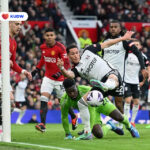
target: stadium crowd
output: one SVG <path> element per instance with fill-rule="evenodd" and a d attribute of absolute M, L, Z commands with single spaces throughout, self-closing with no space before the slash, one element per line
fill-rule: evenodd
<path fill-rule="evenodd" d="M 35 69 L 38 61 L 40 60 L 41 54 L 40 48 L 39 48 L 43 41 L 43 34 L 46 28 L 50 27 L 54 27 L 58 31 L 57 37 L 57 41 L 62 41 L 62 36 L 66 27 L 66 23 L 64 17 L 61 12 L 59 6 L 58 8 L 57 0 L 29 0 L 31 1 L 23 0 L 25 1 L 17 0 L 10 0 L 10 11 L 26 11 L 29 15 L 28 21 L 49 21 L 50 23 L 45 24 L 42 30 L 37 24 L 32 28 L 28 22 L 24 22 L 21 33 L 17 37 L 16 39 L 18 47 L 17 48 L 17 53 L 16 60 L 19 65 L 23 68 L 30 72 Z M 122 1 L 116 0 L 96 0 L 92 1 L 88 0 L 66 0 L 66 1 L 75 15 L 95 15 L 103 22 L 104 27 L 110 19 L 119 19 L 120 21 L 135 22 L 150 22 L 150 7 L 148 7 L 150 3 L 148 0 L 144 1 L 144 5 L 132 0 L 125 1 L 121 0 Z M 27 109 L 40 109 L 40 89 L 42 81 L 44 74 L 44 69 L 41 69 L 40 76 L 31 82 L 30 81 L 26 89 Z M 143 47 L 143 51 L 150 59 L 150 32 L 143 29 L 141 33 L 136 33 L 136 38 L 142 42 Z M 59 102 L 54 91 L 48 103 L 48 109 L 50 110 L 55 109 L 59 110 L 60 108 Z M 142 87 L 142 98 L 145 102 L 141 107 L 141 109 L 145 109 L 148 89 L 148 82 Z M 20 76 L 12 71 L 11 72 L 11 84 L 15 90 L 16 83 L 20 81 Z M 75 83 L 85 85 L 87 84 L 86 80 L 81 80 L 81 78 L 77 78 Z M 107 34 L 102 29 L 103 33 L 102 38 Z M 132 29 L 136 32 L 136 29 Z"/>

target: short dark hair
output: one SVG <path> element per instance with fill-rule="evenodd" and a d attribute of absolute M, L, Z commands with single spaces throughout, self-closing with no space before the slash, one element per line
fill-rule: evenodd
<path fill-rule="evenodd" d="M 121 22 L 118 20 L 111 20 L 109 24 L 114 23 L 118 23 L 122 29 Z"/>
<path fill-rule="evenodd" d="M 54 32 L 55 34 L 55 30 L 52 28 L 47 28 L 44 33 L 50 32 Z"/>
<path fill-rule="evenodd" d="M 68 45 L 66 49 L 67 53 L 67 55 L 70 51 L 70 49 L 74 48 L 78 48 L 76 44 L 72 43 L 73 44 Z"/>
<path fill-rule="evenodd" d="M 76 83 L 74 79 L 66 78 L 68 79 L 66 79 L 63 81 L 63 85 L 65 89 L 72 87 L 74 85 L 76 85 Z"/>

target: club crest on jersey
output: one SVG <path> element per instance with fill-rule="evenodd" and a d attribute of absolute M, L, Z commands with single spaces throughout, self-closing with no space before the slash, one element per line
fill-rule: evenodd
<path fill-rule="evenodd" d="M 88 54 L 85 59 L 89 59 L 90 57 Z"/>
<path fill-rule="evenodd" d="M 51 55 L 54 56 L 55 55 L 55 51 L 51 51 Z"/>

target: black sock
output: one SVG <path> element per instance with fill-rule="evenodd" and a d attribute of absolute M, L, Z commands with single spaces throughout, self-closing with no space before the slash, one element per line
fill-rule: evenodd
<path fill-rule="evenodd" d="M 41 123 L 44 123 L 45 125 L 46 119 L 46 115 L 48 110 L 47 106 L 47 102 L 45 102 L 41 101 L 41 106 L 40 113 L 41 119 Z"/>
<path fill-rule="evenodd" d="M 74 112 L 72 107 L 69 108 L 69 113 L 71 117 L 71 119 L 74 119 L 76 116 Z"/>
<path fill-rule="evenodd" d="M 0 99 L 0 125 L 2 125 L 2 103 Z"/>

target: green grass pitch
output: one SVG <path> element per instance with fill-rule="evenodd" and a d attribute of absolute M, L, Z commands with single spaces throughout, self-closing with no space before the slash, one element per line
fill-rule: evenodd
<path fill-rule="evenodd" d="M 136 126 L 139 131 L 140 134 L 140 138 L 136 139 L 137 138 L 132 138 L 129 132 L 125 129 L 124 128 L 125 134 L 126 135 L 122 136 L 116 135 L 116 134 L 110 131 L 107 135 L 107 136 L 102 139 L 98 139 L 94 138 L 93 140 L 87 141 L 86 141 L 64 140 L 64 132 L 61 124 L 47 124 L 47 130 L 44 134 L 40 132 L 35 130 L 35 124 L 31 124 L 19 125 L 12 124 L 12 142 L 20 142 L 18 143 L 8 143 L 0 142 L 0 150 L 58 150 L 69 150 L 67 149 L 74 150 L 150 150 L 150 129 L 146 129 L 145 126 L 147 125 L 138 125 Z M 74 131 L 71 133 L 77 137 L 77 132 L 81 130 L 82 130 L 83 125 L 79 125 L 77 129 Z M 34 145 L 30 145 L 18 144 L 20 143 L 25 143 L 36 144 Z M 40 146 L 43 145 L 43 147 Z"/>

